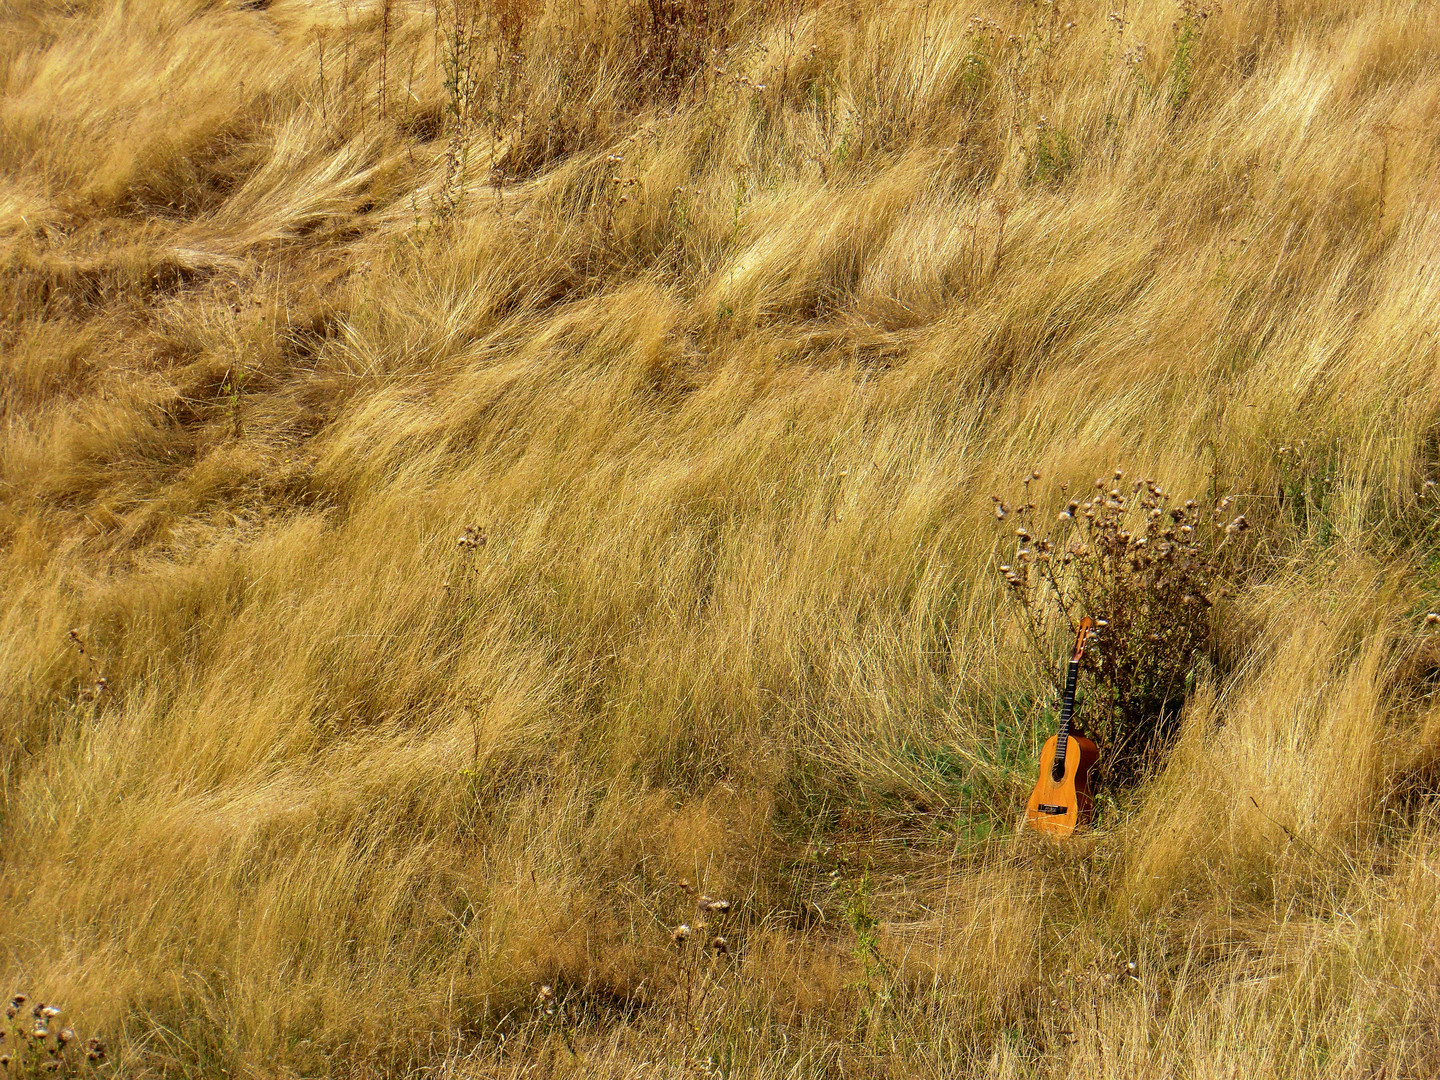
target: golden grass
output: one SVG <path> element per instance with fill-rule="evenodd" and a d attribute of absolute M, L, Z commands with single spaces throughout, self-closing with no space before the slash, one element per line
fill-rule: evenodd
<path fill-rule="evenodd" d="M 5 585 L 0 614 L 0 984 L 64 1005 L 81 1038 L 103 1034 L 121 1073 L 847 1076 L 1422 1077 L 1440 1070 L 1440 841 L 1431 800 L 1440 771 L 1440 714 L 1429 698 L 1440 650 L 1422 618 L 1439 591 L 1434 487 L 1440 414 L 1440 9 L 1425 0 L 1240 0 L 1215 8 L 964 0 L 495 4 L 18 0 L 0 11 L 0 549 Z M 1120 464 L 1186 498 L 1234 494 L 1255 528 L 1240 582 L 1166 771 L 1108 806 L 1092 836 L 1054 851 L 1013 830 L 1049 692 L 1000 596 L 989 495 L 1038 467 L 1044 504 Z M 669 931 L 697 915 L 679 879 L 735 905 L 678 952 Z M 730 956 L 696 950 L 719 926 Z"/>

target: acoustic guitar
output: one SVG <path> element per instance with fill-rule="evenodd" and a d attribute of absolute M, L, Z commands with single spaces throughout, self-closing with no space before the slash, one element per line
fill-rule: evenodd
<path fill-rule="evenodd" d="M 1088 774 L 1099 756 L 1097 746 L 1089 739 L 1070 732 L 1080 663 L 1094 621 L 1086 616 L 1080 623 L 1074 650 L 1069 663 L 1057 734 L 1047 740 L 1041 751 L 1039 777 L 1026 805 L 1026 821 L 1040 833 L 1058 839 L 1067 838 L 1091 820 L 1092 804 L 1088 788 Z"/>

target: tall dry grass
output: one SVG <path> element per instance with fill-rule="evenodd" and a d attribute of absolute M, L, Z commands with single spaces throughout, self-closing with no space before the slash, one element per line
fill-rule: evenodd
<path fill-rule="evenodd" d="M 1427 1 L 1253 0 L 1214 5 L 805 0 L 385 3 L 16 0 L 0 12 L 0 446 L 0 790 L 0 973 L 11 988 L 62 1003 L 81 1037 L 102 1034 L 121 1073 L 843 1076 L 1422 1077 L 1440 1068 L 1440 845 L 1431 797 L 1440 774 L 1440 633 L 1422 618 L 1437 597 L 1440 256 L 1440 10 Z M 1036 467 L 1044 503 L 1120 464 L 1186 498 L 1234 494 L 1255 529 L 1166 770 L 1111 800 L 1089 838 L 1055 851 L 1013 830 L 1051 698 L 1001 597 L 989 495 Z M 734 903 L 680 950 L 670 938 L 699 891 Z"/>

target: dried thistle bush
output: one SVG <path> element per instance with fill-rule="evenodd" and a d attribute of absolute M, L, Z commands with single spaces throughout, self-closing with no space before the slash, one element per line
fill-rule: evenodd
<path fill-rule="evenodd" d="M 1109 479 L 1097 478 L 1090 498 L 1068 498 L 1058 512 L 1038 522 L 1029 487 L 1041 475 L 1036 470 L 1023 479 L 1021 500 L 1013 507 L 992 495 L 997 525 L 1015 538 L 1014 554 L 998 565 L 1029 639 L 1048 667 L 1056 635 L 1074 635 L 1083 616 L 1093 617 L 1096 625 L 1082 664 L 1090 678 L 1076 713 L 1102 748 L 1099 781 L 1120 787 L 1131 785 L 1159 761 L 1199 664 L 1212 644 L 1212 611 L 1228 566 L 1226 546 L 1249 527 L 1243 514 L 1225 522 L 1234 502 L 1229 496 L 1208 508 L 1193 499 L 1172 506 L 1172 496 L 1151 477 L 1133 481 L 1125 491 L 1123 470 L 1117 467 Z"/>
<path fill-rule="evenodd" d="M 9 1077 L 72 1076 L 95 1075 L 106 1062 L 106 1049 L 101 1039 L 92 1036 L 85 1044 L 83 1056 L 75 1033 L 70 1027 L 57 1027 L 55 1022 L 63 1013 L 59 1007 L 41 1002 L 26 1010 L 28 998 L 21 993 L 11 998 L 5 1010 L 5 1021 L 0 1027 L 0 1076 Z"/>
<path fill-rule="evenodd" d="M 649 0 L 645 6 L 630 8 L 636 78 L 646 97 L 671 102 L 679 97 L 686 82 L 702 69 L 714 49 L 727 45 L 726 29 L 733 12 L 733 0 Z"/>

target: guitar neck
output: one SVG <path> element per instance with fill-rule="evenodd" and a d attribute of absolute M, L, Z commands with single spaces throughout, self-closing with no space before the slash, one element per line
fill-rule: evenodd
<path fill-rule="evenodd" d="M 1057 736 L 1055 758 L 1057 768 L 1063 769 L 1072 717 L 1080 663 L 1079 658 L 1072 658 L 1069 663 L 1065 689 L 1063 694 Z"/>

